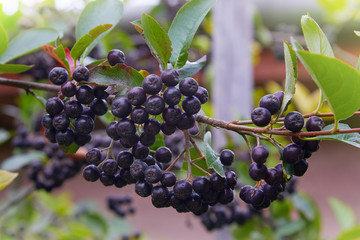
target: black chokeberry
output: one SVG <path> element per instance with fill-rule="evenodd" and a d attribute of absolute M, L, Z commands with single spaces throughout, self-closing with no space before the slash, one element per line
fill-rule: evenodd
<path fill-rule="evenodd" d="M 197 91 L 199 86 L 198 85 L 197 81 L 194 79 L 189 77 L 182 80 L 179 85 L 179 88 L 181 92 L 184 96 L 193 96 Z"/>
<path fill-rule="evenodd" d="M 76 98 L 80 103 L 84 104 L 88 104 L 92 102 L 94 98 L 94 93 L 92 87 L 91 87 L 88 85 L 81 85 L 77 90 L 76 94 Z"/>
<path fill-rule="evenodd" d="M 83 171 L 83 176 L 85 180 L 92 182 L 94 182 L 99 179 L 100 175 L 100 170 L 94 165 L 89 165 L 85 167 Z"/>
<path fill-rule="evenodd" d="M 196 177 L 193 182 L 192 185 L 193 188 L 195 192 L 201 195 L 204 194 L 209 191 L 211 186 L 210 182 L 207 178 L 203 177 Z"/>
<path fill-rule="evenodd" d="M 60 113 L 61 113 L 64 108 L 64 104 L 63 103 L 60 99 L 56 97 L 51 97 L 53 98 L 49 98 L 46 103 L 46 111 L 50 116 L 54 116 Z"/>
<path fill-rule="evenodd" d="M 118 122 L 114 121 L 110 123 L 106 126 L 106 132 L 109 137 L 114 140 L 119 140 L 120 138 L 120 136 L 118 134 L 116 128 L 117 130 L 117 123 Z"/>
<path fill-rule="evenodd" d="M 262 205 L 265 199 L 265 195 L 262 190 L 256 189 L 255 190 L 253 195 L 252 195 L 250 200 L 252 205 L 254 206 L 258 206 Z"/>
<path fill-rule="evenodd" d="M 229 188 L 225 188 L 222 192 L 219 193 L 219 202 L 222 204 L 227 204 L 233 201 L 234 197 L 234 195 L 233 190 Z"/>
<path fill-rule="evenodd" d="M 107 56 L 107 59 L 110 65 L 113 66 L 119 63 L 121 64 L 125 62 L 125 55 L 121 50 L 117 49 L 113 49 L 110 51 L 109 52 Z"/>
<path fill-rule="evenodd" d="M 290 144 L 286 146 L 283 151 L 283 160 L 291 164 L 294 164 L 300 161 L 304 156 L 304 152 L 301 146 L 300 146 L 296 144 Z"/>
<path fill-rule="evenodd" d="M 100 163 L 101 159 L 101 153 L 99 149 L 98 148 L 94 148 L 87 152 L 87 153 L 85 157 L 85 160 L 90 164 L 96 165 Z"/>
<path fill-rule="evenodd" d="M 215 192 L 220 192 L 225 189 L 226 185 L 226 178 L 222 177 L 218 174 L 217 173 L 213 173 L 209 179 L 211 184 L 212 190 L 217 191 Z"/>
<path fill-rule="evenodd" d="M 167 124 L 166 122 L 162 122 L 161 125 L 161 131 L 164 133 L 162 134 L 169 135 L 173 134 L 176 130 L 176 126 Z"/>
<path fill-rule="evenodd" d="M 90 73 L 88 69 L 84 66 L 79 66 L 75 68 L 72 75 L 73 79 L 78 82 L 87 81 L 89 80 Z"/>
<path fill-rule="evenodd" d="M 254 162 L 254 163 L 251 164 L 249 168 L 249 175 L 254 181 L 258 181 L 262 179 L 265 179 L 267 175 L 267 170 L 266 166 L 262 164 L 258 164 Z"/>
<path fill-rule="evenodd" d="M 277 97 L 279 99 L 280 103 L 281 106 L 283 101 L 284 96 L 284 92 L 282 91 L 277 91 L 279 92 L 275 92 L 273 95 Z"/>
<path fill-rule="evenodd" d="M 77 118 L 74 125 L 76 133 L 83 135 L 84 135 L 88 134 L 92 132 L 94 128 L 94 122 L 92 118 L 87 115 L 81 115 L 81 116 Z"/>
<path fill-rule="evenodd" d="M 304 151 L 307 152 L 311 152 L 309 153 L 316 152 L 319 148 L 320 140 L 313 140 L 311 141 L 305 141 L 305 142 L 303 146 Z"/>
<path fill-rule="evenodd" d="M 270 185 L 276 185 L 280 183 L 283 179 L 283 172 L 278 170 L 279 169 L 273 168 L 269 168 L 268 171 L 267 175 L 265 179 L 266 182 Z"/>
<path fill-rule="evenodd" d="M 62 83 L 61 90 L 62 94 L 67 97 L 71 97 L 75 95 L 76 93 L 76 85 L 73 83 L 68 81 L 63 84 Z"/>
<path fill-rule="evenodd" d="M 64 131 L 69 127 L 70 121 L 68 117 L 64 114 L 59 114 L 55 116 L 54 117 L 52 121 L 52 125 L 56 130 L 60 131 Z"/>
<path fill-rule="evenodd" d="M 148 94 L 154 95 L 155 94 L 159 93 L 162 88 L 162 81 L 159 76 L 158 76 L 154 74 L 149 74 L 151 75 L 146 76 L 143 81 L 142 84 L 143 90 Z"/>
<path fill-rule="evenodd" d="M 188 114 L 195 114 L 199 112 L 201 108 L 201 104 L 200 100 L 197 97 L 193 96 L 189 96 L 191 97 L 187 97 L 183 100 L 182 105 L 183 110 Z"/>
<path fill-rule="evenodd" d="M 144 175 L 145 173 L 145 180 L 150 183 L 155 183 L 160 182 L 163 176 L 162 170 L 160 169 L 158 165 L 155 164 L 155 165 L 148 166 L 145 170 Z"/>
<path fill-rule="evenodd" d="M 195 96 L 200 100 L 201 104 L 203 104 L 207 102 L 209 97 L 208 91 L 203 87 L 199 86 L 198 90 L 196 91 Z"/>
<path fill-rule="evenodd" d="M 169 106 L 165 108 L 162 114 L 164 120 L 167 124 L 172 125 L 177 125 L 181 119 L 181 111 L 179 107 L 175 106 L 169 107 Z"/>
<path fill-rule="evenodd" d="M 177 125 L 177 126 L 180 130 L 184 130 L 189 129 L 195 126 L 195 117 L 194 115 L 190 115 L 186 113 L 183 112 L 181 116 L 181 119 Z"/>
<path fill-rule="evenodd" d="M 239 194 L 240 199 L 244 201 L 246 203 L 250 204 L 251 202 L 251 197 L 255 190 L 255 188 L 251 186 L 247 185 L 243 187 L 242 187 Z"/>
<path fill-rule="evenodd" d="M 165 172 L 163 175 L 162 180 L 161 178 L 161 183 L 163 186 L 170 187 L 174 186 L 176 182 L 176 175 L 172 172 L 168 171 L 170 172 Z"/>
<path fill-rule="evenodd" d="M 137 124 L 142 124 L 146 122 L 148 120 L 149 116 L 149 115 L 145 109 L 146 108 L 140 107 L 135 107 L 132 111 L 130 116 L 131 116 L 132 121 Z"/>
<path fill-rule="evenodd" d="M 233 171 L 227 171 L 225 172 L 226 180 L 226 187 L 233 189 L 234 189 L 235 185 L 236 187 L 238 177 L 237 174 Z"/>
<path fill-rule="evenodd" d="M 148 166 L 155 165 L 156 164 L 156 160 L 150 155 L 149 155 L 144 159 L 141 160 L 146 163 Z"/>
<path fill-rule="evenodd" d="M 52 143 L 56 143 L 56 135 L 57 131 L 53 128 L 49 128 L 45 130 L 44 134 L 47 139 Z"/>
<path fill-rule="evenodd" d="M 281 104 L 279 98 L 271 94 L 269 94 L 264 96 L 260 99 L 259 106 L 260 107 L 262 107 L 268 109 L 272 115 L 276 113 L 280 110 Z"/>
<path fill-rule="evenodd" d="M 114 175 L 116 173 L 118 169 L 118 165 L 116 161 L 112 159 L 110 159 L 106 160 L 101 166 L 102 171 L 103 170 L 105 174 L 110 175 Z"/>
<path fill-rule="evenodd" d="M 179 199 L 180 200 L 186 200 L 190 198 L 191 198 L 192 189 L 192 185 L 187 181 L 183 179 L 176 182 L 173 189 L 175 198 Z"/>
<path fill-rule="evenodd" d="M 168 201 L 169 201 L 169 192 L 167 188 L 161 185 L 157 185 L 153 187 L 151 196 L 153 205 L 158 208 L 164 207 L 166 206 Z"/>
<path fill-rule="evenodd" d="M 147 197 L 151 195 L 153 186 L 152 185 L 152 184 L 144 180 L 139 180 L 135 185 L 135 191 L 139 196 L 143 197 Z"/>
<path fill-rule="evenodd" d="M 94 94 L 95 98 L 102 99 L 106 99 L 109 95 L 105 90 L 108 88 L 105 86 L 94 86 L 93 89 Z"/>
<path fill-rule="evenodd" d="M 145 103 L 145 108 L 148 113 L 149 114 L 154 115 L 158 115 L 162 113 L 165 108 L 165 102 L 163 98 L 157 95 L 155 95 L 148 98 Z"/>
<path fill-rule="evenodd" d="M 235 156 L 233 152 L 232 151 L 228 149 L 223 149 L 225 150 L 222 150 L 219 157 L 222 164 L 226 166 L 230 166 L 233 162 L 234 160 L 234 156 Z"/>
<path fill-rule="evenodd" d="M 268 155 L 269 157 L 269 152 L 267 148 L 261 145 L 257 146 L 252 149 L 252 157 L 253 161 L 259 164 L 262 164 L 266 162 Z"/>
<path fill-rule="evenodd" d="M 178 104 L 180 102 L 181 98 L 181 94 L 180 90 L 175 87 L 168 87 L 164 92 L 163 98 L 164 98 L 165 103 L 166 103 L 170 106 L 174 106 Z"/>
<path fill-rule="evenodd" d="M 172 157 L 172 153 L 169 148 L 165 147 L 160 147 L 156 150 L 155 155 L 155 159 L 160 162 L 163 163 L 169 163 L 171 161 Z"/>
<path fill-rule="evenodd" d="M 131 104 L 136 106 L 140 106 L 144 104 L 146 100 L 146 94 L 143 88 L 139 87 L 134 87 L 127 93 L 127 97 L 130 103 Z"/>
<path fill-rule="evenodd" d="M 301 159 L 298 163 L 294 164 L 294 175 L 299 177 L 304 175 L 308 168 L 308 163 L 305 159 Z"/>
<path fill-rule="evenodd" d="M 64 111 L 68 117 L 69 116 L 71 118 L 78 118 L 82 113 L 83 109 L 82 105 L 79 101 L 75 100 L 68 100 L 64 105 Z"/>
<path fill-rule="evenodd" d="M 251 113 L 251 119 L 252 121 L 256 126 L 263 127 L 269 124 L 271 119 L 271 114 L 269 110 L 265 108 L 259 107 L 260 108 L 255 108 Z"/>
<path fill-rule="evenodd" d="M 120 139 L 120 143 L 121 143 L 123 147 L 128 146 L 125 148 L 129 148 L 134 146 L 139 142 L 139 138 L 138 134 L 134 134 L 134 135 L 127 136 L 126 138 L 122 138 Z"/>
<path fill-rule="evenodd" d="M 83 111 L 82 111 L 81 115 L 86 115 L 90 116 L 94 121 L 95 119 L 95 115 L 90 107 L 83 107 Z"/>
<path fill-rule="evenodd" d="M 114 175 L 108 175 L 103 172 L 101 172 L 100 175 L 100 179 L 101 183 L 105 186 L 110 186 L 114 184 Z"/>
<path fill-rule="evenodd" d="M 161 79 L 164 84 L 168 87 L 176 86 L 178 84 L 179 80 L 179 74 L 176 70 L 172 69 L 165 69 L 161 74 Z"/>
<path fill-rule="evenodd" d="M 116 158 L 117 163 L 120 167 L 124 168 L 128 168 L 132 165 L 134 161 L 134 157 L 132 153 L 128 151 L 125 150 L 120 152 L 119 153 Z"/>
<path fill-rule="evenodd" d="M 151 118 L 147 120 L 144 125 L 144 132 L 150 135 L 154 135 L 154 136 L 159 133 L 161 129 L 161 125 L 159 121 L 157 119 Z"/>
<path fill-rule="evenodd" d="M 93 113 L 98 116 L 101 116 L 107 113 L 108 107 L 107 102 L 103 99 L 96 98 L 90 103 L 90 107 Z"/>
<path fill-rule="evenodd" d="M 59 145 L 63 145 L 67 146 L 71 145 L 74 141 L 75 139 L 75 135 L 73 131 L 69 128 L 62 132 L 60 131 L 56 132 L 55 139 L 56 137 L 56 141 Z"/>
<path fill-rule="evenodd" d="M 129 101 L 126 97 L 119 97 L 121 98 L 117 98 L 112 102 L 111 107 L 111 111 L 113 115 L 120 118 L 124 118 L 126 117 L 131 113 L 132 109 L 131 103 Z"/>
<path fill-rule="evenodd" d="M 156 136 L 154 135 L 146 134 L 148 133 L 144 132 L 140 135 L 140 143 L 144 145 L 145 146 L 149 147 L 153 145 L 154 144 L 156 140 Z"/>
<path fill-rule="evenodd" d="M 49 78 L 52 83 L 56 85 L 61 85 L 65 82 L 67 81 L 68 77 L 69 77 L 68 72 L 65 68 L 59 67 L 54 67 L 49 73 Z"/>
<path fill-rule="evenodd" d="M 118 122 L 116 128 L 117 126 L 117 132 L 119 136 L 125 138 L 135 135 L 136 131 L 136 129 L 135 125 L 133 121 L 126 118 L 123 119 L 119 121 Z"/>
<path fill-rule="evenodd" d="M 138 180 L 144 179 L 144 173 L 146 168 L 148 167 L 146 163 L 142 161 L 136 160 L 130 167 L 130 172 L 133 178 L 137 179 Z"/>
<path fill-rule="evenodd" d="M 298 112 L 294 111 L 289 113 L 285 116 L 284 123 L 285 128 L 293 132 L 300 132 L 304 125 L 304 120 L 303 116 Z"/>
<path fill-rule="evenodd" d="M 321 131 L 325 126 L 325 124 L 321 117 L 316 116 L 312 116 L 306 121 L 305 126 L 306 130 L 309 131 Z"/>
<path fill-rule="evenodd" d="M 88 134 L 81 134 L 75 133 L 75 135 L 74 142 L 79 146 L 83 146 L 91 141 L 91 137 L 92 138 L 90 133 Z"/>
<path fill-rule="evenodd" d="M 189 199 L 185 201 L 185 205 L 188 210 L 194 213 L 194 212 L 198 212 L 200 209 L 202 204 L 202 200 L 199 194 L 195 193 L 192 193 L 190 198 Z"/>
<path fill-rule="evenodd" d="M 134 147 L 133 145 L 132 152 L 133 156 L 137 159 L 145 159 L 148 155 L 150 151 L 149 152 L 149 148 L 140 143 L 137 143 Z"/>
<path fill-rule="evenodd" d="M 48 114 L 44 114 L 46 115 L 43 115 L 41 122 L 42 126 L 45 126 L 43 127 L 50 129 L 48 128 L 53 128 L 52 123 L 53 118 Z"/>

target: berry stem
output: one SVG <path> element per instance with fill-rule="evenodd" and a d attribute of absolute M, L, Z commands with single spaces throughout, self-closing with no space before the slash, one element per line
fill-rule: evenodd
<path fill-rule="evenodd" d="M 205 158 L 205 156 L 197 144 L 195 140 L 191 137 L 190 136 L 190 140 L 195 149 L 201 156 L 201 158 Z"/>
<path fill-rule="evenodd" d="M 167 171 L 171 170 L 171 169 L 176 163 L 183 155 L 185 153 L 185 149 L 182 150 L 182 151 L 176 158 L 169 166 L 168 168 L 163 171 L 163 173 L 167 172 Z"/>
<path fill-rule="evenodd" d="M 191 177 L 191 157 L 189 147 L 190 149 L 190 140 L 191 138 L 189 133 L 188 130 L 185 130 L 183 131 L 185 139 L 185 144 L 184 149 L 186 153 L 186 157 L 188 165 L 187 176 L 186 180 L 189 180 Z"/>
<path fill-rule="evenodd" d="M 191 161 L 191 165 L 193 165 L 195 167 L 209 176 L 211 176 L 211 174 L 199 166 L 192 162 Z"/>
<path fill-rule="evenodd" d="M 252 153 L 252 149 L 251 144 L 246 135 L 244 134 L 240 134 L 243 138 L 247 145 L 249 152 L 250 156 Z"/>
<path fill-rule="evenodd" d="M 9 79 L 1 77 L 0 78 L 0 85 L 4 85 L 18 88 L 27 89 L 34 89 L 47 91 L 52 92 L 59 92 L 60 90 L 60 86 L 53 85 L 49 84 L 38 83 L 25 81 L 19 80 Z"/>
<path fill-rule="evenodd" d="M 192 160 L 192 163 L 194 163 L 203 159 L 205 159 L 205 156 L 203 156 Z"/>

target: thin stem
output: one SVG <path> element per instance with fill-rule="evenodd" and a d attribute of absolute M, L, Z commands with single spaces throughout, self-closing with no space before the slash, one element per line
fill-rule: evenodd
<path fill-rule="evenodd" d="M 205 157 L 203 153 L 197 144 L 195 140 L 191 137 L 190 136 L 190 140 L 195 149 L 201 156 L 203 159 Z"/>
<path fill-rule="evenodd" d="M 112 152 L 112 148 L 115 142 L 114 140 L 111 140 L 110 144 L 107 148 L 106 146 L 107 152 L 107 154 L 104 160 L 99 164 L 98 164 L 97 168 L 98 167 L 102 166 L 105 161 L 109 159 L 110 155 L 110 153 L 115 161 L 115 158 Z"/>
<path fill-rule="evenodd" d="M 249 151 L 250 155 L 252 155 L 252 149 L 251 144 L 246 135 L 245 134 L 241 134 L 241 135 L 246 143 Z"/>
<path fill-rule="evenodd" d="M 191 165 L 195 167 L 201 171 L 209 176 L 211 176 L 211 174 L 199 166 L 192 162 L 191 161 Z"/>
<path fill-rule="evenodd" d="M 185 152 L 185 149 L 182 150 L 182 151 L 176 158 L 169 166 L 168 168 L 163 171 L 163 173 L 167 172 L 167 171 L 171 170 L 171 169 L 182 156 Z"/>
<path fill-rule="evenodd" d="M 205 159 L 205 156 L 203 156 L 192 160 L 192 163 L 194 163 L 203 159 Z"/>
<path fill-rule="evenodd" d="M 3 216 L 6 211 L 10 209 L 14 206 L 19 203 L 23 200 L 33 192 L 36 190 L 35 185 L 31 185 L 31 186 L 22 191 L 12 199 L 0 208 L 0 216 Z"/>
<path fill-rule="evenodd" d="M 20 80 L 9 79 L 0 77 L 0 85 L 4 85 L 18 88 L 27 89 L 34 89 L 47 91 L 54 92 L 59 92 L 60 90 L 60 86 L 59 86 L 48 84 L 39 83 L 31 82 Z"/>
<path fill-rule="evenodd" d="M 260 146 L 260 139 L 261 138 L 257 137 L 256 136 L 257 146 Z"/>
<path fill-rule="evenodd" d="M 186 180 L 189 180 L 191 177 L 191 157 L 189 148 L 190 146 L 190 140 L 191 138 L 189 133 L 188 130 L 185 130 L 183 131 L 185 139 L 185 144 L 184 148 L 186 153 L 186 158 L 188 165 L 187 176 Z"/>

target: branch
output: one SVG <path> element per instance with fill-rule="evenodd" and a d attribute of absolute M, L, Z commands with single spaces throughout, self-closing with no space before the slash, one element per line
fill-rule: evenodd
<path fill-rule="evenodd" d="M 0 77 L 0 85 L 4 85 L 18 88 L 27 89 L 34 89 L 41 90 L 45 91 L 56 92 L 60 91 L 60 86 L 59 86 L 48 84 L 39 83 L 31 82 L 20 80 L 9 79 Z"/>

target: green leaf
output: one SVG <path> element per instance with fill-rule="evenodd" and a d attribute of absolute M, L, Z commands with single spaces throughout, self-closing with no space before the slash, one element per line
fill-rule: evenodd
<path fill-rule="evenodd" d="M 165 146 L 164 137 L 165 136 L 161 134 L 157 134 L 156 137 L 154 144 L 150 147 L 151 150 L 155 150 L 160 147 Z"/>
<path fill-rule="evenodd" d="M 29 164 L 33 162 L 40 161 L 46 158 L 45 154 L 43 152 L 37 151 L 31 151 L 33 152 L 16 155 L 14 155 L 4 160 L 1 165 L 1 169 L 3 169 L 9 171 L 16 171 Z"/>
<path fill-rule="evenodd" d="M 322 54 L 330 57 L 334 57 L 334 54 L 331 46 L 326 36 L 314 19 L 312 18 L 308 15 L 303 15 L 301 19 L 301 24 L 306 44 L 310 52 Z"/>
<path fill-rule="evenodd" d="M 206 174 L 202 171 L 197 168 L 198 167 L 192 166 L 191 167 L 191 171 L 192 175 L 197 177 L 200 176 L 206 176 Z M 198 158 L 202 156 L 196 151 L 197 150 L 193 147 L 192 147 L 188 150 L 190 150 L 191 159 L 193 160 Z M 206 171 L 208 171 L 208 167 L 206 162 L 205 159 L 201 159 L 203 160 L 196 161 L 195 164 L 200 167 Z M 188 169 L 188 165 L 187 161 L 184 161 L 182 165 L 182 171 L 187 171 Z"/>
<path fill-rule="evenodd" d="M 336 119 L 339 120 L 345 119 L 353 115 L 353 113 L 360 108 L 360 99 L 359 95 L 360 89 L 360 73 L 354 69 L 354 68 L 338 59 L 332 58 L 318 54 L 300 50 L 296 52 L 301 61 L 317 85 L 322 91 L 324 97 L 328 102 L 329 106 L 334 114 Z"/>
<path fill-rule="evenodd" d="M 285 87 L 284 96 L 281 108 L 279 113 L 278 116 L 281 116 L 287 107 L 289 105 L 292 98 L 295 93 L 295 86 L 297 79 L 298 72 L 297 67 L 297 57 L 295 52 L 292 48 L 287 42 L 283 42 L 284 49 L 284 53 L 286 69 L 286 76 Z"/>
<path fill-rule="evenodd" d="M 172 43 L 172 47 L 173 49 L 170 61 L 175 69 L 178 69 L 185 65 L 188 57 L 187 49 L 188 49 L 197 30 L 201 23 L 216 1 L 217 0 L 191 0 L 184 5 L 178 12 L 175 17 L 168 31 L 169 37 Z"/>
<path fill-rule="evenodd" d="M 172 50 L 171 43 L 171 42 L 167 33 L 154 18 L 144 13 L 143 12 L 141 22 L 143 29 L 144 34 L 153 51 L 155 55 L 160 61 L 161 66 L 164 68 L 166 67 L 171 55 Z"/>
<path fill-rule="evenodd" d="M 291 194 L 291 199 L 296 209 L 300 211 L 305 216 L 307 220 L 313 221 L 315 219 L 316 215 L 314 207 L 313 208 L 312 203 L 313 202 L 309 201 L 309 198 L 302 194 L 293 194 L 292 196 Z"/>
<path fill-rule="evenodd" d="M 0 190 L 4 189 L 7 186 L 18 176 L 18 173 L 9 172 L 4 170 L 1 170 L 0 168 Z"/>
<path fill-rule="evenodd" d="M 59 145 L 59 148 L 64 152 L 69 154 L 73 154 L 77 152 L 77 150 L 81 147 L 79 146 L 74 142 L 71 145 L 67 146 L 63 145 Z"/>
<path fill-rule="evenodd" d="M 178 70 L 181 79 L 195 75 L 197 73 L 205 66 L 207 59 L 206 55 L 194 62 L 186 62 L 186 63 L 183 67 Z"/>
<path fill-rule="evenodd" d="M 329 201 L 330 206 L 335 215 L 336 218 L 342 230 L 348 230 L 356 226 L 356 220 L 354 212 L 351 208 L 339 200 L 334 198 L 330 198 Z"/>
<path fill-rule="evenodd" d="M 86 57 L 100 40 L 110 32 L 119 22 L 123 14 L 123 5 L 122 1 L 116 0 L 97 0 L 87 4 L 83 11 L 81 13 L 79 19 L 77 23 L 75 32 L 77 41 L 85 34 L 89 32 L 92 29 L 99 25 L 107 24 L 111 24 L 112 26 L 111 28 L 96 38 L 84 52 L 82 58 Z"/>
<path fill-rule="evenodd" d="M 3 26 L 0 23 L 0 56 L 5 52 L 8 46 L 8 38 L 7 33 Z"/>
<path fill-rule="evenodd" d="M 359 71 L 360 71 L 360 57 L 359 55 L 358 61 L 356 66 L 356 70 Z"/>
<path fill-rule="evenodd" d="M 327 135 L 317 136 L 316 138 L 320 140 L 330 140 L 337 141 L 349 144 L 356 147 L 360 148 L 360 133 L 356 132 L 352 133 L 347 133 L 341 134 Z M 351 127 L 349 125 L 341 123 L 338 124 L 338 129 L 343 130 L 347 129 L 351 129 Z M 322 131 L 327 131 L 333 129 L 334 125 L 335 124 L 329 124 L 331 125 L 327 125 Z"/>
<path fill-rule="evenodd" d="M 360 239 L 360 226 L 357 226 L 349 230 L 341 232 L 339 236 L 335 239 L 340 240 L 356 240 Z"/>
<path fill-rule="evenodd" d="M 21 73 L 26 71 L 30 69 L 32 66 L 23 65 L 15 64 L 0 64 L 0 74 L 5 73 L 13 73 L 11 74 L 17 73 Z"/>
<path fill-rule="evenodd" d="M 55 47 L 54 52 L 61 61 L 61 62 L 65 64 L 65 65 L 68 70 L 70 69 L 69 64 L 66 58 L 66 55 L 65 50 L 62 44 L 60 44 L 56 49 Z"/>
<path fill-rule="evenodd" d="M 293 50 L 295 51 L 302 50 L 304 50 L 300 43 L 298 43 L 292 36 L 290 40 Z"/>
<path fill-rule="evenodd" d="M 11 60 L 31 52 L 36 50 L 45 44 L 55 41 L 59 34 L 56 30 L 48 28 L 40 28 L 38 29 L 33 29 L 23 32 L 14 38 L 9 44 L 6 50 L 0 58 L 0 63 L 5 63 Z"/>
<path fill-rule="evenodd" d="M 76 61 L 83 53 L 90 44 L 101 34 L 110 29 L 112 25 L 110 24 L 104 24 L 95 27 L 85 34 L 79 39 L 76 42 L 71 50 L 71 57 Z"/>
<path fill-rule="evenodd" d="M 282 239 L 288 236 L 290 236 L 299 232 L 305 227 L 306 223 L 304 220 L 300 219 L 301 220 L 294 221 L 290 221 L 279 227 L 276 231 L 276 239 Z"/>
<path fill-rule="evenodd" d="M 206 164 L 207 162 L 208 167 L 214 169 L 221 177 L 225 177 L 225 174 L 223 166 L 219 158 L 217 153 L 213 150 L 210 144 L 211 144 L 211 132 L 207 132 L 204 137 L 204 142 L 206 143 L 205 150 Z"/>
<path fill-rule="evenodd" d="M 124 64 L 118 64 L 112 67 L 104 66 L 96 67 L 90 71 L 90 77 L 89 82 L 96 83 L 96 84 L 105 86 L 112 85 L 138 86 L 141 86 L 142 82 L 144 78 L 137 70 Z"/>
<path fill-rule="evenodd" d="M 131 23 L 137 31 L 141 34 L 143 34 L 143 30 L 144 32 L 142 25 L 142 23 L 140 19 L 138 19 L 132 22 Z"/>

